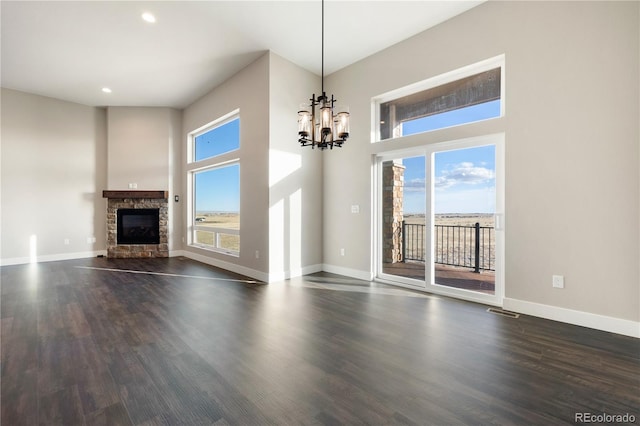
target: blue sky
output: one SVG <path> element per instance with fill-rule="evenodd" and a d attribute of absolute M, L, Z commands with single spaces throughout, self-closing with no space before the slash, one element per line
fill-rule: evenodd
<path fill-rule="evenodd" d="M 195 207 L 196 213 L 206 211 L 229 212 L 239 212 L 240 202 L 240 168 L 238 164 L 196 173 L 194 181 L 196 198 L 196 203 Z M 194 159 L 198 161 L 228 152 L 239 148 L 239 118 L 218 127 L 195 138 L 194 149 Z"/>
<path fill-rule="evenodd" d="M 495 213 L 495 146 L 484 146 L 464 149 L 438 152 L 434 158 L 435 213 Z M 427 117 L 403 123 L 403 135 L 407 135 L 500 116 L 500 101 L 498 100 Z M 425 157 L 414 157 L 403 159 L 405 174 L 404 207 L 405 213 L 424 214 L 426 201 L 425 184 Z"/>
<path fill-rule="evenodd" d="M 489 146 L 477 147 L 436 153 L 434 159 L 435 213 L 495 213 L 495 146 Z M 404 212 L 411 214 L 424 214 L 426 199 L 425 176 L 426 171 L 425 158 L 421 156 L 402 159 L 405 167 Z"/>
<path fill-rule="evenodd" d="M 195 173 L 196 213 L 207 211 L 226 212 L 239 212 L 239 198 L 240 166 L 237 164 L 229 166 L 223 167 L 201 172 Z"/>
<path fill-rule="evenodd" d="M 500 100 L 497 100 L 488 102 L 425 117 L 409 121 L 402 123 L 402 135 L 405 136 L 422 132 L 449 127 L 465 123 L 473 122 L 500 116 Z"/>
<path fill-rule="evenodd" d="M 228 152 L 239 148 L 239 130 L 240 118 L 236 119 L 196 137 L 194 145 L 194 160 L 198 161 Z"/>
<path fill-rule="evenodd" d="M 487 146 L 460 150 L 440 152 L 435 155 L 435 213 L 493 213 L 495 209 L 495 150 L 493 146 Z M 239 212 L 240 182 L 239 164 L 197 173 L 195 174 L 196 212 L 211 211 Z M 500 112 L 500 101 L 493 101 L 403 123 L 403 136 L 499 116 Z M 228 152 L 239 148 L 239 118 L 202 134 L 195 138 L 194 157 L 198 161 Z M 424 157 L 405 158 L 403 163 L 406 167 L 405 174 L 404 208 L 406 213 L 425 213 L 425 161 Z"/>

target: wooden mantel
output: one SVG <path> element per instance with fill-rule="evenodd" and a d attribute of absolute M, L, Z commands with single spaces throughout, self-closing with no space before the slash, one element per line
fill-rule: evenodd
<path fill-rule="evenodd" d="M 147 191 L 143 190 L 103 190 L 103 198 L 114 199 L 125 199 L 123 198 L 132 199 L 168 199 L 168 191 L 156 190 Z"/>

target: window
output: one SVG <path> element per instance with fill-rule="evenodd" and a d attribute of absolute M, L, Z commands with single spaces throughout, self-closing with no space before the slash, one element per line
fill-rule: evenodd
<path fill-rule="evenodd" d="M 378 118 L 377 141 L 389 139 L 498 117 L 502 116 L 502 83 L 503 57 L 499 57 L 448 74 L 424 81 L 379 97 L 374 100 Z"/>
<path fill-rule="evenodd" d="M 189 245 L 196 247 L 238 256 L 240 249 L 240 161 L 233 153 L 240 148 L 240 119 L 237 111 L 199 130 L 192 132 L 189 136 L 190 161 L 188 167 L 188 179 L 190 187 L 190 222 Z"/>
<path fill-rule="evenodd" d="M 194 160 L 197 161 L 203 160 L 238 149 L 239 147 L 239 116 L 222 125 L 210 129 L 194 136 Z"/>

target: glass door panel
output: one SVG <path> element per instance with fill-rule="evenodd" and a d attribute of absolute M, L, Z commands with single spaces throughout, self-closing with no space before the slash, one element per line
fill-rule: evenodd
<path fill-rule="evenodd" d="M 487 145 L 436 152 L 433 155 L 433 179 L 432 202 L 434 211 L 432 224 L 433 257 L 433 284 L 439 286 L 471 292 L 495 295 L 496 247 L 495 217 L 496 211 L 496 145 Z"/>
<path fill-rule="evenodd" d="M 426 159 L 425 155 L 400 157 L 386 160 L 381 162 L 381 230 L 381 247 L 380 252 L 382 269 L 382 274 L 404 279 L 409 284 L 424 286 L 425 272 L 427 231 L 426 226 L 426 181 L 425 177 Z"/>

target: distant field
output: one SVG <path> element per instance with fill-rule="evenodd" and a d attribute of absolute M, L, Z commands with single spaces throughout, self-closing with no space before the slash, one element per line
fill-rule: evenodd
<path fill-rule="evenodd" d="M 474 226 L 477 221 L 481 227 L 494 227 L 494 214 L 435 214 L 435 224 L 438 225 L 465 226 Z M 404 217 L 406 224 L 425 224 L 425 215 L 413 215 L 409 214 Z"/>
<path fill-rule="evenodd" d="M 490 214 L 437 214 L 435 217 L 435 224 L 440 225 L 472 226 L 478 221 L 482 227 L 494 227 L 494 215 Z M 240 215 L 237 213 L 230 213 L 200 212 L 196 214 L 196 218 L 202 218 L 202 221 L 197 222 L 197 226 L 203 226 L 218 227 L 232 229 L 240 229 Z M 424 224 L 424 215 L 417 215 L 407 214 L 404 221 L 409 224 Z"/>
<path fill-rule="evenodd" d="M 435 225 L 465 226 L 472 227 L 477 222 L 483 227 L 494 227 L 494 216 L 490 214 L 437 214 L 435 218 Z M 240 230 L 240 213 L 197 212 L 196 218 L 201 219 L 195 223 L 198 227 L 221 228 L 236 230 Z M 437 249 L 441 254 L 444 250 L 444 256 L 461 257 L 460 250 L 464 253 L 469 253 L 471 241 L 467 242 L 463 248 L 452 242 L 446 247 L 446 241 L 437 241 Z M 219 248 L 236 251 L 240 250 L 240 239 L 239 235 L 219 233 Z M 216 232 L 196 231 L 197 242 L 204 245 L 215 247 Z M 486 248 L 487 252 L 485 255 L 488 262 L 493 266 L 495 253 L 495 241 L 486 241 Z M 425 219 L 424 215 L 405 215 L 405 224 L 425 224 Z M 421 243 L 411 248 L 422 254 L 424 249 Z M 469 256 L 462 253 L 463 258 Z"/>
<path fill-rule="evenodd" d="M 226 213 L 204 212 L 196 212 L 196 219 L 203 219 L 202 221 L 198 221 L 195 223 L 199 226 L 205 226 L 226 228 L 233 229 L 239 229 L 240 225 L 240 213 Z"/>
<path fill-rule="evenodd" d="M 231 229 L 236 230 L 240 230 L 240 217 L 239 213 L 196 212 L 196 218 L 197 220 L 195 224 L 202 227 Z M 196 231 L 196 242 L 202 244 L 213 247 L 230 250 L 235 251 L 239 251 L 240 247 L 240 239 L 239 235 L 219 233 L 219 243 L 217 247 L 215 243 L 216 232 Z"/>

